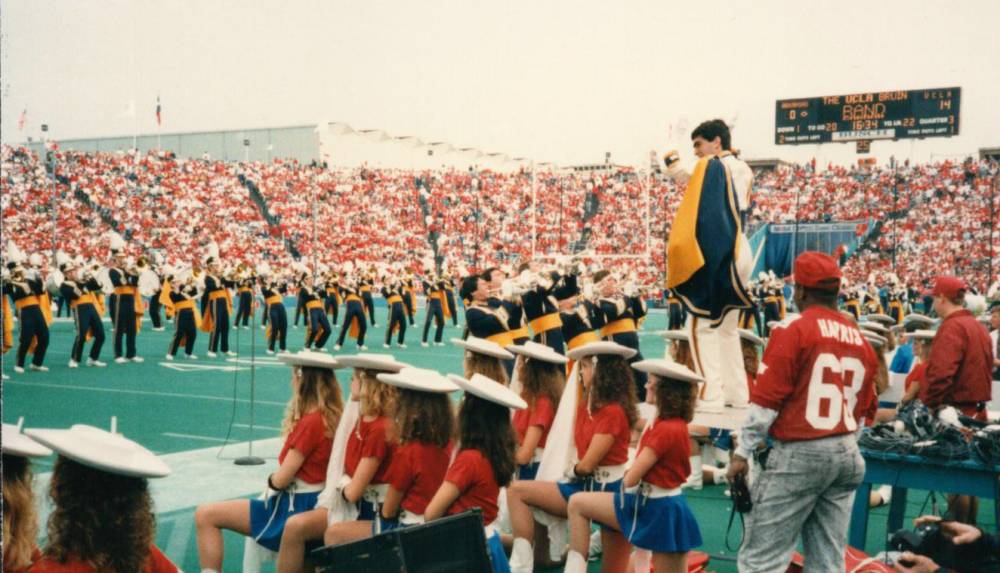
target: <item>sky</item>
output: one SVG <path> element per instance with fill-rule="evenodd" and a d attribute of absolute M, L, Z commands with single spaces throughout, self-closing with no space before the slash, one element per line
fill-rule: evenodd
<path fill-rule="evenodd" d="M 766 0 L 750 2 L 589 1 L 455 0 L 412 1 L 108 0 L 4 0 L 0 5 L 1 137 L 7 143 L 40 136 L 40 124 L 47 123 L 54 139 L 156 133 L 156 97 L 162 102 L 164 133 L 343 122 L 357 127 L 564 164 L 602 162 L 607 151 L 615 163 L 648 164 L 648 154 L 677 148 L 690 157 L 690 142 L 683 131 L 716 116 L 732 123 L 734 144 L 746 157 L 845 163 L 857 160 L 853 144 L 774 146 L 775 99 L 956 86 L 962 87 L 961 134 L 955 138 L 873 143 L 871 155 L 884 164 L 890 155 L 924 161 L 974 154 L 980 147 L 1000 147 L 1000 33 L 1000 2 Z M 24 130 L 17 129 L 22 112 L 26 117 Z"/>

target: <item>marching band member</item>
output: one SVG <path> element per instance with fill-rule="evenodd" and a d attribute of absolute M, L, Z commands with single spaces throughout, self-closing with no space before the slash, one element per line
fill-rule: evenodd
<path fill-rule="evenodd" d="M 446 515 L 454 515 L 475 507 L 481 508 L 488 553 L 494 573 L 510 573 L 509 564 L 495 523 L 499 513 L 500 488 L 509 486 L 516 468 L 515 457 L 516 443 L 509 410 L 522 411 L 527 405 L 523 399 L 500 382 L 478 374 L 469 379 L 449 374 L 449 379 L 465 392 L 458 414 L 459 451 L 449 466 L 442 483 L 425 510 L 425 520 L 432 521 Z"/>
<path fill-rule="evenodd" d="M 450 316 L 454 327 L 458 327 L 457 303 L 455 297 L 455 288 L 452 278 L 448 277 L 442 277 L 443 285 L 446 301 L 446 307 L 447 309 L 446 316 Z"/>
<path fill-rule="evenodd" d="M 2 570 L 11 573 L 26 573 L 32 564 L 41 559 L 41 554 L 36 544 L 38 537 L 38 518 L 32 486 L 33 480 L 31 458 L 50 456 L 51 451 L 22 433 L 19 426 L 4 423 L 2 427 L 2 460 L 3 464 L 2 481 L 3 513 Z"/>
<path fill-rule="evenodd" d="M 454 423 L 451 405 L 447 395 L 459 388 L 435 371 L 407 367 L 394 374 L 382 373 L 376 376 L 380 382 L 397 387 L 398 391 L 396 407 L 393 416 L 394 434 L 398 440 L 392 454 L 386 476 L 388 487 L 383 501 L 370 530 L 366 531 L 351 522 L 330 524 L 323 536 L 326 545 L 338 545 L 407 526 L 424 523 L 427 505 L 443 481 L 451 454 L 451 440 Z"/>
<path fill-rule="evenodd" d="M 197 306 L 198 290 L 190 270 L 176 271 L 165 278 L 163 293 L 166 293 L 164 302 L 169 303 L 168 307 L 173 309 L 175 331 L 166 356 L 166 360 L 173 360 L 179 348 L 183 345 L 186 358 L 194 361 L 197 357 L 193 352 L 201 319 L 199 310 Z"/>
<path fill-rule="evenodd" d="M 69 429 L 28 429 L 25 434 L 59 454 L 51 475 L 49 494 L 54 506 L 48 522 L 48 540 L 41 559 L 30 568 L 31 573 L 95 573 L 111 571 L 135 571 L 145 573 L 174 573 L 179 570 L 155 545 L 155 516 L 147 479 L 169 476 L 170 469 L 154 454 L 139 444 L 120 435 L 86 425 L 75 425 Z"/>
<path fill-rule="evenodd" d="M 360 292 L 365 309 L 371 322 L 371 326 L 376 329 L 378 325 L 375 320 L 375 313 L 372 292 L 375 286 L 375 273 L 373 267 L 367 275 L 362 277 L 359 282 Z"/>
<path fill-rule="evenodd" d="M 390 436 L 392 425 L 391 417 L 396 401 L 396 388 L 376 380 L 379 373 L 397 373 L 406 365 L 397 361 L 390 355 L 368 354 L 338 357 L 338 362 L 343 366 L 352 368 L 350 404 L 341 417 L 327 471 L 326 485 L 313 510 L 292 516 L 286 523 L 282 536 L 277 561 L 277 573 L 296 573 L 301 570 L 308 542 L 322 541 L 327 526 L 336 521 L 332 505 L 342 502 L 349 505 L 349 512 L 357 517 L 356 521 L 342 522 L 343 526 L 358 529 L 357 535 L 363 536 L 370 532 L 388 488 L 388 468 L 394 446 Z M 347 439 L 341 434 L 346 430 Z"/>
<path fill-rule="evenodd" d="M 558 307 L 558 302 L 554 295 L 554 290 L 564 279 L 557 271 L 543 272 L 535 274 L 533 288 L 528 288 L 521 294 L 521 298 L 524 315 L 529 327 L 534 334 L 533 341 L 552 347 L 555 352 L 561 354 L 565 354 L 565 342 L 562 335 L 562 324 Z"/>
<path fill-rule="evenodd" d="M 415 292 L 416 286 L 415 278 L 411 275 L 403 281 L 403 290 L 404 288 L 403 301 L 405 306 L 406 312 L 410 326 L 415 326 L 415 320 L 416 298 Z"/>
<path fill-rule="evenodd" d="M 527 327 L 523 325 L 524 313 L 519 298 L 519 293 L 511 292 L 505 293 L 505 284 L 508 280 L 507 271 L 496 267 L 486 269 L 482 276 L 488 284 L 489 298 L 487 302 L 492 308 L 503 308 L 507 316 L 507 324 L 514 344 L 522 344 L 530 338 Z M 513 363 L 508 363 L 508 375 L 513 367 Z"/>
<path fill-rule="evenodd" d="M 340 301 L 339 286 L 339 280 L 334 272 L 330 271 L 325 278 L 325 282 L 324 287 L 326 295 L 325 300 L 325 309 L 329 316 L 332 326 L 336 327 L 338 324 Z"/>
<path fill-rule="evenodd" d="M 201 302 L 202 320 L 201 331 L 210 333 L 207 356 L 214 359 L 219 351 L 232 357 L 238 354 L 229 350 L 229 317 L 232 309 L 231 296 L 228 290 L 234 283 L 222 276 L 218 255 L 218 248 L 214 243 L 209 245 L 209 254 L 205 262 L 206 273 L 203 279 L 204 289 Z"/>
<path fill-rule="evenodd" d="M 20 326 L 19 341 L 14 370 L 17 373 L 24 373 L 24 365 L 28 351 L 33 353 L 30 370 L 44 372 L 49 370 L 43 363 L 49 340 L 49 325 L 40 298 L 45 300 L 42 280 L 37 276 L 29 277 L 19 261 L 24 257 L 9 256 L 7 265 L 12 277 L 3 285 L 3 294 L 10 297 L 16 310 Z"/>
<path fill-rule="evenodd" d="M 527 408 L 514 413 L 513 424 L 518 440 L 518 448 L 516 452 L 516 460 L 518 467 L 517 477 L 521 480 L 531 480 L 535 478 L 549 431 L 555 416 L 556 408 L 562 394 L 566 379 L 565 369 L 568 359 L 548 346 L 529 341 L 521 346 L 511 345 L 508 350 L 518 355 L 516 367 L 516 376 L 522 389 L 520 394 L 527 404 Z"/>
<path fill-rule="evenodd" d="M 568 554 L 565 571 L 571 573 L 585 573 L 592 520 L 622 533 L 630 544 L 653 553 L 653 568 L 656 572 L 683 573 L 687 571 L 686 555 L 688 551 L 701 545 L 702 540 L 696 519 L 684 499 L 681 487 L 690 473 L 688 424 L 693 417 L 698 384 L 703 378 L 687 368 L 671 361 L 654 359 L 635 363 L 632 367 L 649 373 L 651 391 L 655 397 L 656 417 L 647 427 L 639 441 L 636 456 L 624 478 L 623 489 L 612 492 L 581 493 L 572 497 L 569 504 L 571 550 Z"/>
<path fill-rule="evenodd" d="M 586 344 L 568 353 L 570 358 L 577 361 L 582 392 L 578 400 L 572 400 L 575 417 L 573 435 L 575 446 L 574 461 L 566 468 L 563 480 L 558 483 L 542 481 L 516 481 L 508 489 L 507 498 L 515 537 L 510 566 L 514 573 L 533 571 L 534 554 L 531 541 L 534 537 L 534 521 L 532 507 L 557 517 L 566 518 L 569 499 L 575 494 L 584 491 L 613 491 L 619 488 L 624 475 L 632 429 L 638 418 L 632 370 L 625 361 L 635 355 L 635 350 L 610 341 L 600 341 Z M 629 556 L 628 544 L 619 532 L 604 527 L 601 532 L 604 566 L 613 571 L 623 570 Z M 546 446 L 552 447 L 551 435 Z"/>
<path fill-rule="evenodd" d="M 142 300 L 138 290 L 139 282 L 139 272 L 126 254 L 124 241 L 116 232 L 110 238 L 113 266 L 108 269 L 108 277 L 114 288 L 114 306 L 112 310 L 112 320 L 114 332 L 114 343 L 115 363 L 122 364 L 129 362 L 143 362 L 143 357 L 137 356 L 136 337 L 140 328 L 143 311 Z M 123 351 L 123 340 L 125 347 Z"/>
<path fill-rule="evenodd" d="M 385 349 L 390 347 L 393 334 L 398 330 L 398 334 L 397 343 L 400 348 L 405 348 L 406 318 L 404 299 L 405 292 L 404 288 L 400 282 L 386 278 L 381 290 L 382 294 L 388 305 L 388 324 L 385 337 L 384 345 Z"/>
<path fill-rule="evenodd" d="M 301 279 L 298 288 L 305 306 L 306 318 L 306 327 L 305 350 L 311 349 L 322 350 L 332 331 L 323 306 L 324 293 L 314 287 L 314 280 L 312 274 L 304 274 Z"/>
<path fill-rule="evenodd" d="M 600 317 L 600 334 L 602 338 L 635 350 L 630 364 L 642 359 L 637 330 L 637 320 L 641 318 L 640 313 L 645 311 L 640 303 L 635 302 L 639 297 L 627 296 L 619 290 L 616 278 L 609 271 L 603 270 L 594 274 L 594 282 L 600 292 L 595 311 Z M 637 397 L 644 399 L 646 378 L 644 373 L 638 372 L 634 375 Z"/>
<path fill-rule="evenodd" d="M 163 306 L 161 299 L 163 286 L 166 279 L 158 274 L 163 267 L 162 255 L 156 253 L 153 258 L 156 262 L 156 271 L 149 267 L 148 271 L 156 276 L 158 287 L 156 291 L 152 293 L 149 299 L 149 309 L 150 319 L 153 331 L 161 331 L 165 330 L 163 323 L 163 317 L 160 312 Z M 140 259 L 140 265 L 143 260 Z M 166 318 L 170 318 L 169 314 Z"/>
<path fill-rule="evenodd" d="M 843 297 L 843 308 L 853 316 L 855 322 L 860 321 L 861 315 L 861 306 L 860 297 L 857 286 L 851 286 L 846 288 Z"/>
<path fill-rule="evenodd" d="M 509 316 L 504 308 L 499 305 L 495 307 L 489 303 L 489 283 L 480 275 L 470 275 L 463 280 L 460 295 L 464 301 L 468 301 L 465 315 L 468 335 L 486 339 L 496 343 L 502 347 L 506 347 L 514 342 L 514 335 L 509 331 L 508 322 Z"/>
<path fill-rule="evenodd" d="M 233 329 L 238 328 L 241 323 L 244 330 L 249 329 L 248 322 L 253 313 L 253 305 L 255 278 L 249 272 L 242 263 L 239 264 L 235 278 L 235 284 L 238 299 L 237 312 L 233 321 Z"/>
<path fill-rule="evenodd" d="M 308 323 L 308 314 L 305 310 L 304 301 L 301 292 L 297 292 L 296 297 L 296 305 L 293 328 L 297 330 L 298 326 L 300 317 L 303 317 L 305 323 Z"/>
<path fill-rule="evenodd" d="M 444 346 L 442 340 L 447 306 L 445 288 L 445 280 L 438 278 L 431 281 L 422 281 L 426 307 L 425 314 L 425 323 L 421 345 L 425 347 L 430 346 L 427 341 L 432 319 L 436 328 L 434 340 L 434 346 Z"/>
<path fill-rule="evenodd" d="M 346 276 L 340 283 L 340 292 L 344 302 L 345 309 L 344 322 L 341 327 L 335 350 L 341 350 L 345 337 L 348 333 L 357 340 L 357 345 L 360 350 L 368 349 L 364 344 L 368 326 L 364 311 L 364 305 L 360 290 L 355 282 Z"/>
<path fill-rule="evenodd" d="M 88 366 L 102 367 L 107 365 L 99 360 L 105 337 L 100 308 L 103 301 L 103 295 L 98 281 L 92 277 L 85 280 L 80 276 L 81 270 L 75 263 L 66 263 L 62 271 L 66 278 L 59 287 L 62 298 L 66 300 L 74 316 L 76 335 L 71 352 L 69 368 L 77 368 L 82 360 L 83 348 L 86 341 L 93 337 L 93 342 L 87 362 Z"/>
<path fill-rule="evenodd" d="M 286 352 L 286 340 L 288 327 L 287 314 L 284 304 L 284 296 L 288 290 L 286 281 L 276 277 L 271 279 L 268 266 L 268 273 L 260 276 L 261 292 L 264 298 L 265 310 L 264 316 L 268 318 L 266 327 L 267 349 L 267 354 L 274 354 L 276 344 L 280 352 Z"/>
<path fill-rule="evenodd" d="M 464 349 L 463 366 L 463 375 L 467 378 L 471 378 L 477 373 L 507 385 L 510 383 L 503 365 L 503 361 L 512 360 L 515 356 L 495 342 L 470 335 L 465 339 L 451 338 L 452 343 Z"/>
<path fill-rule="evenodd" d="M 563 339 L 566 341 L 566 350 L 573 350 L 585 344 L 600 340 L 599 336 L 595 331 L 592 322 L 592 314 L 587 305 L 593 306 L 589 300 L 580 305 L 579 275 L 571 274 L 565 276 L 562 284 L 555 289 L 554 293 L 559 305 Z M 572 369 L 572 361 L 568 361 L 566 371 L 567 375 Z"/>
<path fill-rule="evenodd" d="M 282 427 L 285 440 L 279 458 L 279 469 L 267 478 L 267 499 L 240 499 L 199 505 L 195 514 L 199 559 L 203 573 L 223 571 L 223 547 L 222 528 L 252 537 L 257 544 L 273 551 L 278 551 L 286 522 L 292 517 L 312 510 L 325 483 L 326 473 L 333 443 L 332 437 L 342 415 L 343 407 L 340 386 L 333 371 L 341 366 L 334 358 L 326 354 L 309 351 L 282 354 L 277 359 L 292 366 L 292 395 Z"/>

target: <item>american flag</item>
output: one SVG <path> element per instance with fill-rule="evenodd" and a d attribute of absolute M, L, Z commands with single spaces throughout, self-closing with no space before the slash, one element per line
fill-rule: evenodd
<path fill-rule="evenodd" d="M 162 120 L 161 115 L 161 109 L 160 98 L 158 94 L 157 99 L 156 112 L 156 119 L 158 126 L 162 125 L 161 120 Z"/>

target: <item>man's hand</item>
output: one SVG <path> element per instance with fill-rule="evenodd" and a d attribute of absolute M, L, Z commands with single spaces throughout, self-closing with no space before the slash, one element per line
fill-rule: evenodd
<path fill-rule="evenodd" d="M 896 571 L 906 573 L 935 573 L 942 568 L 928 557 L 914 554 L 909 552 L 904 552 L 897 560 L 895 564 Z"/>
<path fill-rule="evenodd" d="M 915 520 L 915 525 L 921 525 L 931 523 L 938 523 L 942 532 L 950 541 L 956 545 L 963 545 L 972 543 L 982 537 L 982 531 L 978 528 L 974 526 L 954 521 L 943 521 L 940 517 L 928 515 L 920 517 Z"/>
<path fill-rule="evenodd" d="M 727 473 L 727 480 L 732 483 L 736 475 L 740 475 L 744 477 L 747 475 L 749 468 L 747 460 L 738 454 L 733 454 L 729 466 Z"/>

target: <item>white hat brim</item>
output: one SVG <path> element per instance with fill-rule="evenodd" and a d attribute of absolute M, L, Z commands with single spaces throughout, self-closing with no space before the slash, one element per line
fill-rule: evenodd
<path fill-rule="evenodd" d="M 334 370 L 345 367 L 334 357 L 325 353 L 308 350 L 302 350 L 296 353 L 279 354 L 278 360 L 289 365 L 294 366 L 310 367 Z"/>
<path fill-rule="evenodd" d="M 891 317 L 887 315 L 881 314 L 870 314 L 865 317 L 867 321 L 875 321 L 887 325 L 895 324 L 897 321 Z"/>
<path fill-rule="evenodd" d="M 397 361 L 392 355 L 387 354 L 363 353 L 354 355 L 338 356 L 337 359 L 340 364 L 345 367 L 373 370 L 382 372 L 397 373 L 410 365 Z"/>
<path fill-rule="evenodd" d="M 933 325 L 935 321 L 931 318 L 921 314 L 908 314 L 904 319 L 904 325 L 914 323 L 916 323 L 928 326 Z"/>
<path fill-rule="evenodd" d="M 738 329 L 741 339 L 745 340 L 759 346 L 764 346 L 765 343 L 764 340 L 755 333 L 747 329 Z"/>
<path fill-rule="evenodd" d="M 614 355 L 621 356 L 627 359 L 634 357 L 637 353 L 637 350 L 609 341 L 595 341 L 580 346 L 567 352 L 567 357 L 573 360 L 579 360 L 585 357 L 595 355 Z"/>
<path fill-rule="evenodd" d="M 881 336 L 882 335 L 889 332 L 889 329 L 882 325 L 882 324 L 870 322 L 863 322 L 857 325 L 862 330 L 872 332 Z"/>
<path fill-rule="evenodd" d="M 90 426 L 77 424 L 68 429 L 28 429 L 25 433 L 30 437 L 50 448 L 55 452 L 79 463 L 109 473 L 139 478 L 152 478 L 165 477 L 171 473 L 170 468 L 159 458 L 143 446 L 125 437 Z"/>
<path fill-rule="evenodd" d="M 3 454 L 24 457 L 45 457 L 52 454 L 52 450 L 35 441 L 30 437 L 22 433 L 16 425 L 8 424 L 2 424 L 2 439 L 0 439 Z"/>
<path fill-rule="evenodd" d="M 874 333 L 870 332 L 863 332 L 863 335 L 868 342 L 875 346 L 884 347 L 888 342 L 886 338 Z"/>
<path fill-rule="evenodd" d="M 377 375 L 377 379 L 382 382 L 399 388 L 430 393 L 450 393 L 459 389 L 456 385 L 436 371 L 421 368 L 407 367 L 396 373 L 381 373 Z"/>
<path fill-rule="evenodd" d="M 477 373 L 470 380 L 452 373 L 448 375 L 448 379 L 465 392 L 476 396 L 480 398 L 512 409 L 519 410 L 527 408 L 527 404 L 523 398 L 506 386 L 488 377 Z"/>
<path fill-rule="evenodd" d="M 662 359 L 647 359 L 631 364 L 634 369 L 661 377 L 693 383 L 699 383 L 704 382 L 704 378 L 688 368 L 672 360 Z"/>
<path fill-rule="evenodd" d="M 549 346 L 531 341 L 527 341 L 522 345 L 509 345 L 507 348 L 511 353 L 521 355 L 533 359 L 554 364 L 563 365 L 567 363 L 569 359 L 565 356 L 558 353 Z"/>
<path fill-rule="evenodd" d="M 936 331 L 927 329 L 922 329 L 906 334 L 905 337 L 909 339 L 924 340 L 932 340 L 936 335 Z"/>
<path fill-rule="evenodd" d="M 476 337 L 470 335 L 467 339 L 451 338 L 450 342 L 468 351 L 504 360 L 510 360 L 515 357 L 500 345 L 492 341 Z"/>
<path fill-rule="evenodd" d="M 660 336 L 662 336 L 665 340 L 680 341 L 690 342 L 690 335 L 687 330 L 681 329 L 675 329 L 673 330 L 664 330 L 659 332 Z"/>

